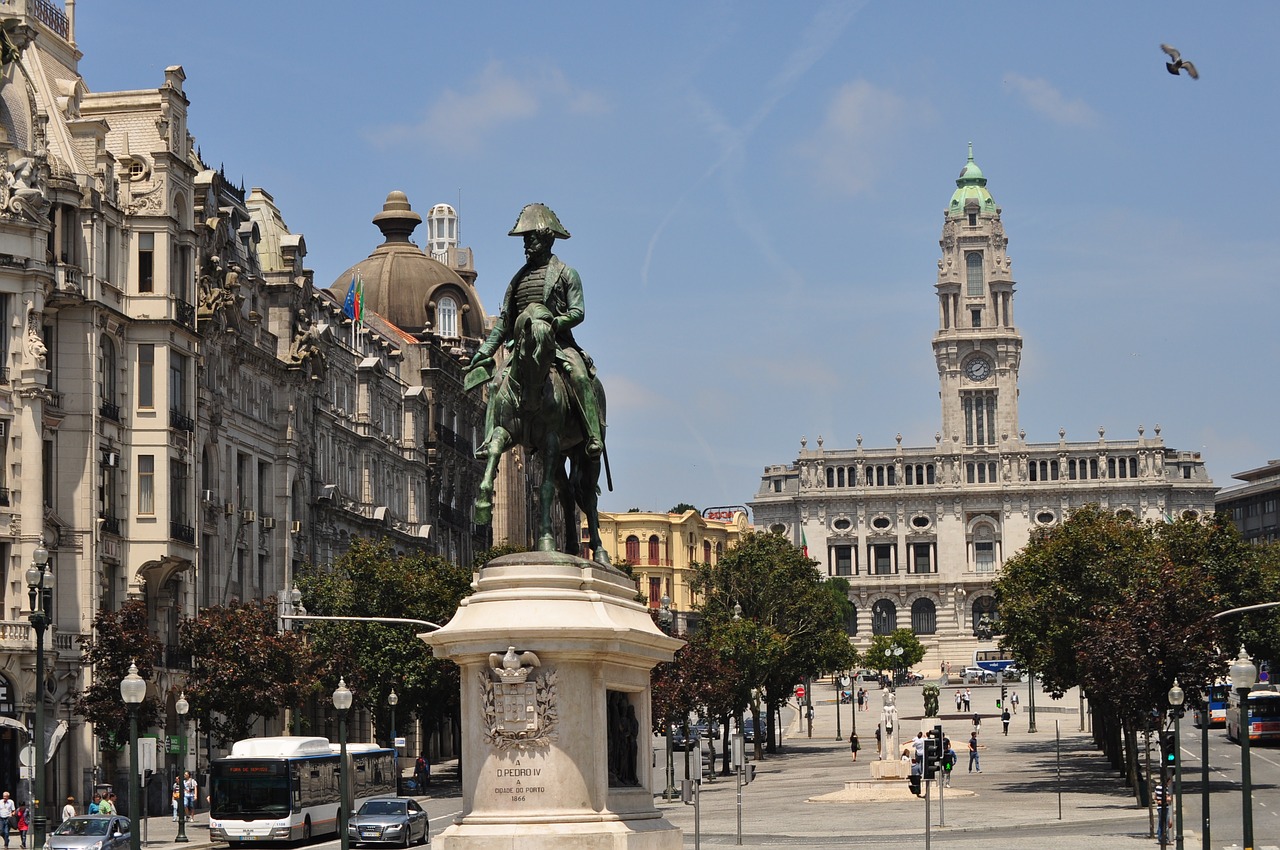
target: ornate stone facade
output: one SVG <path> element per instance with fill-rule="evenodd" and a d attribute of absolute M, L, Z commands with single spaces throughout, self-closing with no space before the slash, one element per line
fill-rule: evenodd
<path fill-rule="evenodd" d="M 1025 544 L 1033 530 L 1062 522 L 1073 510 L 1089 502 L 1145 519 L 1211 513 L 1215 491 L 1199 453 L 1166 447 L 1159 427 L 1138 426 L 1136 439 L 1109 439 L 1101 427 L 1096 440 L 1069 442 L 1061 429 L 1055 442 L 1029 442 L 1018 421 L 1018 383 L 1022 338 L 1013 320 L 1014 282 L 1001 215 L 971 154 L 944 217 L 936 290 L 940 324 L 933 341 L 942 401 L 942 425 L 931 446 L 903 446 L 900 434 L 892 448 L 865 448 L 860 434 L 854 447 L 834 448 L 802 438 L 798 457 L 791 463 L 767 467 L 752 505 L 756 527 L 783 532 L 797 543 L 806 542 L 822 573 L 847 577 L 858 616 L 849 625 L 853 640 L 864 648 L 872 635 L 910 626 L 930 650 L 926 668 L 949 662 L 956 671 L 971 663 L 981 617 L 998 618 L 993 586 L 1002 564 Z"/>

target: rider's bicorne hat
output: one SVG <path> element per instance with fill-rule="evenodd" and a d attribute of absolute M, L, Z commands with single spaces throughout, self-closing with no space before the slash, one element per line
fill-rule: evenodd
<path fill-rule="evenodd" d="M 540 230 L 545 230 L 560 239 L 569 239 L 570 235 L 560 222 L 555 213 L 546 205 L 539 203 L 530 203 L 523 208 L 516 223 L 510 232 L 508 236 L 516 236 Z"/>

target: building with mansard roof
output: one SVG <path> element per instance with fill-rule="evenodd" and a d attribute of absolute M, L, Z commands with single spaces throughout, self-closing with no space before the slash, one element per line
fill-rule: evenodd
<path fill-rule="evenodd" d="M 341 293 L 314 288 L 304 237 L 289 230 L 277 201 L 265 190 L 234 185 L 202 160 L 189 129 L 184 69 L 167 67 L 150 88 L 94 93 L 79 74 L 73 19 L 48 0 L 5 0 L 3 27 L 20 54 L 0 72 L 0 510 L 3 621 L 0 625 L 0 788 L 21 789 L 17 755 L 38 712 L 43 714 L 51 747 L 49 787 L 87 799 L 95 782 L 121 781 L 106 769 L 118 761 L 70 706 L 93 681 L 81 653 L 97 612 L 140 599 L 165 650 L 155 659 L 138 659 L 151 693 L 162 699 L 161 721 L 144 735 L 176 735 L 175 705 L 187 662 L 177 651 L 178 623 L 206 606 L 277 596 L 303 562 L 330 563 L 358 536 L 388 537 L 398 551 L 435 553 L 464 564 L 491 542 L 491 529 L 469 522 L 480 467 L 469 448 L 484 418 L 481 393 L 461 391 L 465 365 L 484 333 L 485 312 L 475 293 L 470 252 L 453 243 L 441 252 L 449 266 L 396 244 L 388 279 L 409 282 L 414 265 L 431 273 L 415 281 L 415 303 L 386 302 L 356 323 L 344 313 Z M 26 571 L 43 549 L 54 578 L 52 622 L 44 641 L 47 679 L 36 682 L 37 646 L 26 586 Z M 212 752 L 191 736 L 184 764 L 202 771 Z M 378 223 L 404 219 L 408 201 L 393 191 Z M 336 734 L 321 710 L 308 719 L 318 734 Z M 452 297 L 457 321 L 449 328 L 442 313 Z M 157 769 L 175 771 L 179 754 L 169 753 Z M 368 717 L 355 717 L 353 734 L 367 734 Z M 431 746 L 409 729 L 410 748 Z M 278 717 L 262 725 L 266 733 L 280 730 Z"/>
<path fill-rule="evenodd" d="M 1214 510 L 1214 489 L 1199 453 L 1166 446 L 1159 425 L 1150 430 L 1138 425 L 1135 436 L 1117 439 L 1100 427 L 1096 439 L 1069 441 L 1061 429 L 1056 440 L 1031 441 L 1018 423 L 1018 385 L 1023 337 L 1014 319 L 1015 285 L 1001 213 L 971 152 L 944 213 L 935 293 L 939 324 L 932 343 L 942 405 L 940 426 L 932 445 L 912 446 L 866 447 L 860 434 L 854 446 L 829 447 L 820 435 L 814 442 L 801 438 L 799 455 L 791 462 L 767 466 L 752 505 L 755 526 L 788 535 L 797 545 L 805 543 L 824 574 L 847 578 L 857 614 L 847 626 L 854 642 L 864 648 L 872 636 L 909 626 L 929 650 L 928 668 L 949 662 L 956 671 L 971 664 L 983 618 L 999 623 L 993 584 L 1005 562 L 1024 546 L 1034 530 L 1060 524 L 1074 509 L 1089 503 L 1143 519 L 1204 515 Z"/>

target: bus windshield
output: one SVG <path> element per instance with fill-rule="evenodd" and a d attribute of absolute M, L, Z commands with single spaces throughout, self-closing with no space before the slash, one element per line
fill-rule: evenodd
<path fill-rule="evenodd" d="M 258 763 L 227 764 L 215 762 L 212 767 L 210 786 L 212 801 L 211 815 L 216 818 L 252 819 L 256 817 L 277 818 L 288 814 L 291 809 L 289 776 L 284 764 Z"/>

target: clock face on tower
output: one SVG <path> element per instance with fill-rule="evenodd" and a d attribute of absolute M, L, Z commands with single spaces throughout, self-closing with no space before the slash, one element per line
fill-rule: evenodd
<path fill-rule="evenodd" d="M 964 373 L 971 380 L 979 382 L 984 381 L 991 375 L 992 369 L 990 361 L 984 357 L 976 356 L 967 361 L 964 367 Z"/>

